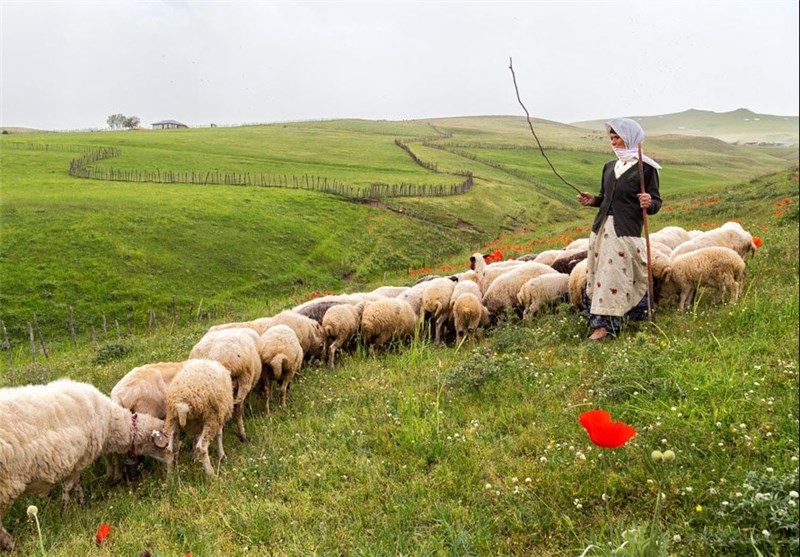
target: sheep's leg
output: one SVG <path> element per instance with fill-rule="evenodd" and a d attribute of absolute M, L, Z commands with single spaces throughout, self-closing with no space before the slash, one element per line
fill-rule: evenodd
<path fill-rule="evenodd" d="M 83 505 L 84 501 L 83 492 L 81 484 L 81 473 L 78 471 L 69 476 L 63 483 L 62 488 L 62 507 L 66 508 L 70 500 L 70 493 L 74 490 L 79 504 Z"/>
<path fill-rule="evenodd" d="M 444 331 L 444 328 L 446 324 L 448 317 L 447 315 L 441 315 L 436 319 L 435 330 L 435 344 L 440 344 L 442 335 Z"/>
<path fill-rule="evenodd" d="M 335 353 L 338 347 L 338 340 L 336 340 L 330 344 L 328 348 L 328 352 L 327 356 L 328 362 L 328 366 L 330 369 L 334 369 L 334 365 Z"/>
<path fill-rule="evenodd" d="M 107 482 L 113 485 L 119 483 L 122 479 L 123 475 L 122 472 L 120 455 L 114 454 L 106 454 L 104 458 L 106 466 L 106 478 Z"/>
<path fill-rule="evenodd" d="M 210 460 L 208 449 L 210 442 L 210 437 L 212 433 L 208 423 L 204 423 L 203 429 L 198 437 L 197 443 L 195 447 L 195 455 L 198 460 L 201 460 L 205 471 L 206 475 L 210 476 L 214 476 L 215 472 Z"/>
<path fill-rule="evenodd" d="M 687 310 L 689 306 L 688 302 L 691 291 L 690 289 L 682 288 L 680 292 L 679 302 L 678 303 L 678 307 L 679 311 L 683 311 Z"/>
<path fill-rule="evenodd" d="M 2 517 L 4 513 L 0 511 L 0 550 L 7 552 L 11 552 L 15 549 L 15 544 L 14 540 L 11 536 L 5 529 L 2 525 Z"/>
<path fill-rule="evenodd" d="M 178 437 L 178 430 L 174 418 L 169 418 L 169 416 L 165 424 L 165 434 L 168 440 L 166 451 L 166 457 L 167 471 L 168 475 L 171 475 L 175 462 L 177 462 L 180 444 Z"/>
<path fill-rule="evenodd" d="M 220 427 L 217 433 L 216 437 L 217 441 L 217 445 L 218 457 L 220 461 L 226 459 L 226 455 L 224 451 L 223 444 L 223 427 Z"/>
<path fill-rule="evenodd" d="M 272 395 L 272 381 L 270 377 L 266 377 L 264 381 L 263 389 L 265 404 L 265 414 L 268 415 L 270 414 L 270 402 Z"/>
<path fill-rule="evenodd" d="M 286 404 L 287 395 L 291 381 L 295 373 L 289 372 L 282 382 L 281 389 L 281 406 L 285 408 Z"/>
<path fill-rule="evenodd" d="M 242 402 L 234 405 L 234 416 L 236 421 L 237 427 L 237 433 L 240 440 L 244 443 L 248 442 L 248 440 L 245 429 L 244 424 L 244 403 Z"/>

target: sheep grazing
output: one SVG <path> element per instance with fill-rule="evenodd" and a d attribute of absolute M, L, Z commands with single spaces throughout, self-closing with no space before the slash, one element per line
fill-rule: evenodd
<path fill-rule="evenodd" d="M 330 301 L 322 301 L 315 304 L 308 305 L 301 308 L 292 310 L 301 315 L 308 317 L 321 324 L 324 317 L 328 310 L 335 306 L 342 304 L 346 302 Z"/>
<path fill-rule="evenodd" d="M 566 251 L 562 249 L 554 249 L 550 250 L 546 250 L 541 252 L 535 257 L 533 261 L 539 263 L 550 266 L 555 261 L 563 256 L 568 255 Z"/>
<path fill-rule="evenodd" d="M 160 362 L 148 364 L 134 368 L 119 380 L 110 393 L 111 399 L 121 406 L 135 412 L 148 414 L 162 419 L 166 418 L 166 389 L 185 362 Z"/>
<path fill-rule="evenodd" d="M 147 414 L 163 420 L 166 416 L 166 392 L 168 386 L 185 362 L 160 362 L 148 364 L 134 368 L 125 375 L 111 390 L 110 397 L 112 401 L 133 412 Z M 120 455 L 106 455 L 107 478 L 113 483 L 121 481 L 123 477 Z M 132 468 L 128 470 L 132 477 L 138 474 L 136 461 L 130 461 Z"/>
<path fill-rule="evenodd" d="M 448 277 L 445 277 L 433 280 L 423 294 L 421 308 L 425 315 L 431 317 L 435 322 L 435 326 L 434 339 L 436 345 L 440 344 L 441 338 L 446 324 L 450 317 L 450 300 L 456 283 Z"/>
<path fill-rule="evenodd" d="M 409 289 L 409 287 L 405 286 L 382 286 L 372 291 L 371 294 L 376 295 L 387 297 L 395 298 Z"/>
<path fill-rule="evenodd" d="M 234 404 L 232 380 L 229 371 L 217 361 L 208 359 L 189 359 L 170 384 L 167 391 L 167 413 L 165 425 L 168 442 L 167 449 L 167 462 L 169 471 L 178 459 L 179 447 L 179 434 L 181 429 L 199 430 L 195 448 L 195 457 L 202 462 L 205 472 L 209 476 L 216 475 L 210 461 L 208 449 L 211 439 L 216 436 L 218 456 L 220 460 L 225 458 L 223 446 L 223 426 L 232 417 Z"/>
<path fill-rule="evenodd" d="M 229 328 L 207 332 L 191 350 L 189 357 L 193 359 L 209 359 L 217 361 L 223 365 L 229 372 L 236 389 L 234 401 L 235 407 L 235 416 L 239 438 L 243 443 L 248 440 L 244 426 L 244 405 L 246 398 L 259 381 L 262 369 L 262 364 L 256 344 L 259 336 L 252 328 Z"/>
<path fill-rule="evenodd" d="M 678 226 L 667 226 L 649 235 L 651 242 L 659 242 L 674 250 L 678 245 L 691 239 L 691 235 L 684 229 Z"/>
<path fill-rule="evenodd" d="M 417 316 L 411 305 L 407 302 L 393 298 L 387 298 L 382 300 L 367 303 L 364 308 L 361 321 L 362 338 L 365 345 L 379 348 L 393 340 L 401 340 L 414 336 L 417 320 Z"/>
<path fill-rule="evenodd" d="M 475 338 L 478 332 L 479 328 L 488 326 L 490 321 L 488 309 L 482 304 L 479 294 L 472 292 L 463 292 L 457 296 L 453 303 L 452 309 L 453 323 L 456 334 L 456 342 L 459 343 L 465 338 Z"/>
<path fill-rule="evenodd" d="M 425 291 L 430 285 L 432 281 L 424 281 L 415 284 L 406 291 L 397 296 L 395 299 L 407 302 L 412 308 L 416 316 L 420 315 L 422 303 L 422 298 Z"/>
<path fill-rule="evenodd" d="M 166 460 L 167 438 L 163 431 L 164 421 L 149 415 L 133 413 L 117 404 L 92 385 L 61 378 L 45 385 L 32 385 L 0 389 L 0 550 L 12 551 L 16 543 L 2 525 L 2 520 L 15 500 L 22 494 L 45 494 L 56 484 L 63 481 L 62 504 L 67 505 L 73 488 L 79 501 L 84 497 L 80 483 L 81 472 L 99 457 L 108 454 L 148 455 L 160 460 Z"/>
<path fill-rule="evenodd" d="M 265 402 L 265 414 L 270 414 L 270 403 L 272 396 L 272 382 L 276 381 L 281 386 L 281 398 L 280 403 L 282 407 L 286 406 L 287 393 L 294 376 L 299 373 L 303 360 L 303 352 L 302 347 L 293 329 L 286 325 L 279 324 L 271 327 L 260 336 L 257 344 L 263 365 L 261 377 Z"/>
<path fill-rule="evenodd" d="M 523 285 L 517 296 L 520 305 L 524 308 L 523 319 L 530 321 L 534 319 L 543 309 L 560 303 L 568 298 L 570 276 L 562 273 L 549 273 L 531 279 Z"/>
<path fill-rule="evenodd" d="M 747 254 L 754 255 L 756 247 L 753 241 L 752 235 L 741 227 L 738 223 L 732 222 L 728 222 L 720 227 L 708 231 L 690 240 L 684 242 L 677 246 L 672 252 L 671 257 L 674 259 L 679 256 L 702 248 L 716 246 L 729 248 L 735 250 L 743 259 Z"/>
<path fill-rule="evenodd" d="M 329 368 L 333 369 L 336 352 L 357 334 L 365 304 L 363 302 L 355 306 L 345 304 L 332 308 L 326 313 L 322 323 L 326 341 L 327 349 L 327 363 Z"/>
<path fill-rule="evenodd" d="M 588 250 L 589 244 L 589 238 L 580 238 L 573 241 L 564 248 L 567 251 L 583 251 Z"/>
<path fill-rule="evenodd" d="M 280 324 L 289 326 L 295 333 L 303 349 L 304 357 L 305 361 L 314 358 L 325 361 L 325 339 L 322 325 L 313 319 L 309 318 L 291 310 L 284 310 L 266 321 L 266 326 L 262 333 L 272 326 Z"/>
<path fill-rule="evenodd" d="M 518 304 L 517 295 L 523 284 L 534 277 L 550 273 L 556 273 L 556 271 L 547 265 L 534 262 L 527 262 L 501 275 L 494 280 L 488 289 L 484 290 L 483 302 L 491 315 L 495 316 L 506 308 L 516 308 Z"/>
<path fill-rule="evenodd" d="M 661 298 L 667 298 L 679 294 L 678 310 L 685 311 L 693 302 L 698 286 L 707 286 L 715 289 L 721 299 L 726 293 L 730 293 L 732 302 L 737 302 L 745 275 L 745 262 L 737 252 L 729 248 L 723 247 L 705 247 L 674 257 L 671 262 L 663 271 L 663 278 L 661 286 Z"/>

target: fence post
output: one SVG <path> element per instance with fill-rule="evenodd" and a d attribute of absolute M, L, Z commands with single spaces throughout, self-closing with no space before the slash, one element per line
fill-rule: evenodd
<path fill-rule="evenodd" d="M 107 339 L 107 321 L 106 316 L 104 312 L 101 313 L 102 317 L 102 327 L 104 338 Z"/>
<path fill-rule="evenodd" d="M 49 355 L 46 347 L 41 329 L 39 325 L 36 313 L 34 313 L 33 316 L 34 322 L 39 339 L 43 354 L 44 354 L 45 358 L 49 360 Z"/>
<path fill-rule="evenodd" d="M 12 358 L 11 347 L 6 327 L 3 321 L 0 320 L 0 325 L 2 326 L 3 336 L 3 347 L 7 352 L 8 366 L 10 370 L 12 363 Z"/>
<path fill-rule="evenodd" d="M 77 349 L 77 339 L 75 329 L 74 315 L 72 306 L 69 306 L 69 316 L 68 325 L 70 336 L 71 342 L 73 349 Z"/>
<path fill-rule="evenodd" d="M 36 351 L 34 335 L 32 324 L 28 321 L 28 329 L 30 345 L 32 361 L 32 363 L 36 363 Z"/>

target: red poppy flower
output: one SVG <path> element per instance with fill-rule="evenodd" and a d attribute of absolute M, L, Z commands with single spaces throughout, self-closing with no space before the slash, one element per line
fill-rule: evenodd
<path fill-rule="evenodd" d="M 753 238 L 753 244 L 758 248 L 762 246 L 763 244 L 763 242 L 761 238 L 757 236 L 756 236 L 754 237 Z"/>
<path fill-rule="evenodd" d="M 636 435 L 636 430 L 632 427 L 622 422 L 612 421 L 611 416 L 607 411 L 597 409 L 582 413 L 579 417 L 579 422 L 587 431 L 591 440 L 595 445 L 606 448 L 617 448 L 622 446 L 627 443 L 630 439 Z"/>
<path fill-rule="evenodd" d="M 102 523 L 98 529 L 95 537 L 98 544 L 100 544 L 104 542 L 106 538 L 110 535 L 111 531 L 111 527 L 106 523 Z"/>

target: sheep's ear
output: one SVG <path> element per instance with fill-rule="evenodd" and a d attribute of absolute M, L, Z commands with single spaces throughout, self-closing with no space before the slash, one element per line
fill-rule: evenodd
<path fill-rule="evenodd" d="M 470 269 L 473 270 L 475 269 L 475 265 L 476 259 L 474 255 L 472 257 L 471 255 L 469 259 L 470 263 Z"/>
<path fill-rule="evenodd" d="M 166 448 L 168 444 L 168 440 L 166 434 L 159 430 L 153 430 L 151 434 L 152 441 L 157 448 L 161 449 Z"/>
<path fill-rule="evenodd" d="M 456 284 L 459 280 L 459 278 L 457 275 L 453 275 L 448 277 L 452 282 L 456 282 Z"/>

